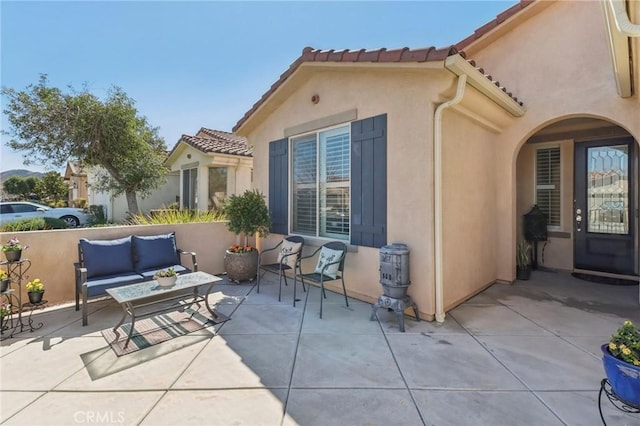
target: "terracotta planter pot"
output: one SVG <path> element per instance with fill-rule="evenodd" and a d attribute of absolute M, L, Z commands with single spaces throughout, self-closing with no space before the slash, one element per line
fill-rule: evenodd
<path fill-rule="evenodd" d="M 9 262 L 18 261 L 22 258 L 21 257 L 22 250 L 15 250 L 11 251 L 8 251 L 4 252 L 5 256 L 5 257 Z"/>
<path fill-rule="evenodd" d="M 258 264 L 258 251 L 253 251 L 245 253 L 234 253 L 227 250 L 225 255 L 224 262 L 225 269 L 230 280 L 237 282 L 252 280 L 256 277 Z"/>

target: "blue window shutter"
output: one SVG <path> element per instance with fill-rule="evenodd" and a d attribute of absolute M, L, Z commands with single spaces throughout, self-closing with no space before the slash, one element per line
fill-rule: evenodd
<path fill-rule="evenodd" d="M 386 141 L 387 127 L 387 114 L 352 122 L 351 128 L 351 244 L 355 245 L 379 248 L 387 244 L 387 145 Z"/>
<path fill-rule="evenodd" d="M 272 225 L 270 232 L 278 234 L 288 234 L 288 138 L 270 142 L 269 147 L 269 211 Z"/>

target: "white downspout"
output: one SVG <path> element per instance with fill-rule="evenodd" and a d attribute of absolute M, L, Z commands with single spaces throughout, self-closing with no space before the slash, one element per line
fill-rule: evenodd
<path fill-rule="evenodd" d="M 633 24 L 630 20 L 625 7 L 625 0 L 609 0 L 609 4 L 613 11 L 613 15 L 616 26 L 619 31 L 624 35 L 628 37 L 640 37 L 640 24 Z"/>
<path fill-rule="evenodd" d="M 444 110 L 459 103 L 462 99 L 465 90 L 467 75 L 463 74 L 458 77 L 457 88 L 455 96 L 451 99 L 439 105 L 436 109 L 434 115 L 434 228 L 435 238 L 434 242 L 435 264 L 435 294 L 436 308 L 435 317 L 437 322 L 441 323 L 445 321 L 443 282 L 443 243 L 442 214 L 442 117 Z"/>

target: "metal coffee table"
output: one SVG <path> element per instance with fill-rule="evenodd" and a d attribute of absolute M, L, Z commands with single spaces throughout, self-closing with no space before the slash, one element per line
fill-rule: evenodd
<path fill-rule="evenodd" d="M 176 304 L 167 307 L 139 312 L 140 308 L 174 300 L 178 301 L 193 298 L 180 307 L 183 311 L 195 304 L 199 307 L 202 301 L 212 317 L 211 321 L 215 324 L 227 321 L 229 317 L 213 310 L 207 301 L 215 283 L 223 279 L 205 272 L 199 271 L 178 276 L 175 284 L 169 287 L 159 286 L 156 280 L 107 289 L 106 291 L 123 309 L 123 316 L 113 329 L 114 333 L 123 324 L 127 316 L 131 317 L 131 325 L 126 342 L 124 346 L 126 348 L 131 339 L 137 317 L 149 317 L 161 313 L 175 310 Z M 209 284 L 205 294 L 199 294 L 198 287 Z"/>

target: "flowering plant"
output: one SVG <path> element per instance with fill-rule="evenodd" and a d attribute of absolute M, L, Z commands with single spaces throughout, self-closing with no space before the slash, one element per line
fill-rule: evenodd
<path fill-rule="evenodd" d="M 247 245 L 243 246 L 234 244 L 233 245 L 232 244 L 228 250 L 228 251 L 234 253 L 246 253 L 254 251 L 257 251 L 257 249 L 251 246 Z"/>
<path fill-rule="evenodd" d="M 3 318 L 11 314 L 11 305 L 8 304 L 4 302 L 3 301 L 0 305 L 0 318 Z"/>
<path fill-rule="evenodd" d="M 6 271 L 4 270 L 0 270 L 0 281 L 4 281 L 4 280 L 8 279 L 8 275 Z"/>
<path fill-rule="evenodd" d="M 26 284 L 26 288 L 28 292 L 43 292 L 44 290 L 44 283 L 38 278 L 37 278 L 32 281 L 30 281 Z"/>
<path fill-rule="evenodd" d="M 161 278 L 176 276 L 177 274 L 173 268 L 169 268 L 165 270 L 161 270 L 155 273 L 153 277 L 154 279 Z"/>
<path fill-rule="evenodd" d="M 630 321 L 625 321 L 623 325 L 612 336 L 608 347 L 611 354 L 615 357 L 621 360 L 636 366 L 640 366 L 640 330 Z"/>
<path fill-rule="evenodd" d="M 2 251 L 5 252 L 14 251 L 25 250 L 30 246 L 23 246 L 20 242 L 17 237 L 13 237 L 8 241 L 7 242 L 2 244 Z"/>

